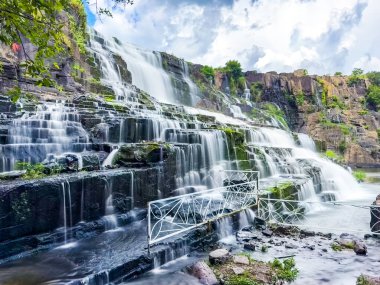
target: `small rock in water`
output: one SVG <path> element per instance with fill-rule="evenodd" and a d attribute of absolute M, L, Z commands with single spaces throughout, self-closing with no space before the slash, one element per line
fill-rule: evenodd
<path fill-rule="evenodd" d="M 285 248 L 292 249 L 296 249 L 299 247 L 297 245 L 293 244 L 288 243 L 290 244 L 285 244 Z"/>
<path fill-rule="evenodd" d="M 248 231 L 240 231 L 236 233 L 236 238 L 239 240 L 248 241 L 253 239 L 257 239 L 257 236 L 254 234 Z"/>
<path fill-rule="evenodd" d="M 270 237 L 274 234 L 273 233 L 271 230 L 267 229 L 266 229 L 262 231 L 262 234 L 265 236 Z"/>
<path fill-rule="evenodd" d="M 242 264 L 247 265 L 251 264 L 249 262 L 249 260 L 247 256 L 234 255 L 236 256 L 233 256 L 233 262 L 236 264 Z"/>
<path fill-rule="evenodd" d="M 201 261 L 199 261 L 192 266 L 189 271 L 190 274 L 198 279 L 201 284 L 208 285 L 214 285 L 219 284 L 219 283 L 215 275 L 211 269 L 205 262 Z"/>
<path fill-rule="evenodd" d="M 243 268 L 239 267 L 232 267 L 232 271 L 233 271 L 235 275 L 240 275 L 244 274 L 245 270 Z"/>
<path fill-rule="evenodd" d="M 257 217 L 254 218 L 254 223 L 257 228 L 261 228 L 263 225 L 265 228 L 266 224 L 265 220 Z"/>
<path fill-rule="evenodd" d="M 359 255 L 366 255 L 367 253 L 367 247 L 364 242 L 358 241 L 356 241 L 354 245 L 354 249 L 353 249 L 356 254 Z"/>
<path fill-rule="evenodd" d="M 231 257 L 229 252 L 225 249 L 218 249 L 209 253 L 209 260 L 212 265 L 225 263 L 229 261 Z"/>
<path fill-rule="evenodd" d="M 325 248 L 322 249 L 323 252 L 327 252 L 328 250 Z"/>
<path fill-rule="evenodd" d="M 256 247 L 256 244 L 252 242 L 248 242 L 250 243 L 245 243 L 244 245 L 244 249 L 248 250 L 255 251 Z"/>
<path fill-rule="evenodd" d="M 302 230 L 301 229 L 300 234 L 306 237 L 316 236 L 314 235 L 316 235 L 314 231 Z"/>

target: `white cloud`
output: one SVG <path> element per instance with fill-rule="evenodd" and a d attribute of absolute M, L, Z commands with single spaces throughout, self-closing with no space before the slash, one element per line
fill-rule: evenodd
<path fill-rule="evenodd" d="M 290 0 L 260 0 L 212 1 L 166 0 L 160 1 L 138 0 L 134 5 L 120 8 L 113 12 L 114 18 L 105 18 L 101 21 L 97 20 L 94 26 L 100 32 L 109 36 L 115 36 L 124 41 L 133 43 L 145 48 L 170 52 L 188 60 L 197 63 L 221 66 L 229 59 L 238 59 L 246 70 L 257 69 L 261 71 L 276 70 L 280 72 L 293 70 L 306 67 L 310 73 L 333 73 L 338 70 L 348 73 L 355 67 L 361 67 L 367 70 L 380 69 L 380 35 L 378 15 L 380 8 L 380 0 L 318 0 L 312 1 Z M 100 5 L 106 5 L 111 0 L 100 0 Z"/>

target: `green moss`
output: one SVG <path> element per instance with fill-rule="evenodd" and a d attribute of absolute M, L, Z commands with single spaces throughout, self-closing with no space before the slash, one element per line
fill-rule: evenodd
<path fill-rule="evenodd" d="M 245 274 L 239 275 L 232 275 L 228 280 L 226 283 L 226 285 L 260 285 L 246 273 Z"/>
<path fill-rule="evenodd" d="M 289 199 L 293 198 L 294 195 L 297 194 L 297 190 L 294 184 L 295 183 L 289 182 L 282 182 L 284 183 L 280 183 L 275 186 L 268 189 L 268 190 L 271 194 L 271 196 L 275 199 Z"/>

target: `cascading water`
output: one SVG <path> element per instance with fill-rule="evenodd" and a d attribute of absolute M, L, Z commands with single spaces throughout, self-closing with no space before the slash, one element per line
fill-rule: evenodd
<path fill-rule="evenodd" d="M 64 102 L 51 103 L 47 102 L 37 106 L 36 112 L 26 112 L 21 118 L 13 120 L 9 130 L 8 140 L 6 145 L 0 145 L 0 172 L 9 171 L 14 170 L 17 162 L 22 161 L 33 163 L 41 162 L 49 157 L 49 155 L 57 156 L 67 152 L 83 152 L 88 146 L 88 135 L 81 125 L 79 115 L 73 108 L 66 107 Z"/>
<path fill-rule="evenodd" d="M 186 102 L 181 102 L 181 92 L 173 85 L 173 81 L 171 75 L 163 69 L 163 65 L 161 53 L 152 51 L 142 50 L 130 44 L 124 43 L 122 44 L 114 39 L 112 40 L 106 40 L 98 35 L 97 32 L 90 30 L 90 40 L 89 49 L 93 51 L 100 63 L 103 76 L 102 81 L 113 89 L 121 101 L 129 99 L 130 91 L 123 81 L 112 60 L 110 62 L 110 55 L 116 55 L 121 57 L 125 61 L 132 76 L 132 84 L 143 90 L 155 98 L 162 103 L 182 104 Z M 198 91 L 196 86 L 189 77 L 188 66 L 186 62 L 182 60 L 182 79 L 187 83 L 190 99 L 190 105 L 195 104 Z"/>

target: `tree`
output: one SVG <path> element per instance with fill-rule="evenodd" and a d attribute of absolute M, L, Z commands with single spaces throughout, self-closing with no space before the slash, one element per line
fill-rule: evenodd
<path fill-rule="evenodd" d="M 242 76 L 242 71 L 241 64 L 236 60 L 229 60 L 226 64 L 225 68 L 225 72 L 231 77 L 236 80 L 238 80 L 238 78 Z"/>
<path fill-rule="evenodd" d="M 201 73 L 207 78 L 212 80 L 214 78 L 215 74 L 214 68 L 210 66 L 204 65 L 206 66 L 203 66 L 200 70 Z"/>
<path fill-rule="evenodd" d="M 0 42 L 11 47 L 18 52 L 18 44 L 23 53 L 22 62 L 20 62 L 20 66 L 25 68 L 27 75 L 38 79 L 37 83 L 41 85 L 52 85 L 49 72 L 51 66 L 59 67 L 56 62 L 46 62 L 50 59 L 56 59 L 58 55 L 63 54 L 67 51 L 63 29 L 66 23 L 62 14 L 63 11 L 69 11 L 75 6 L 81 5 L 82 10 L 84 3 L 88 3 L 87 0 L 2 0 L 0 3 Z M 97 0 L 95 0 L 98 15 L 102 14 L 111 15 L 108 9 L 97 7 Z M 25 46 L 29 42 L 36 47 L 36 52 L 32 56 Z M 125 4 L 132 4 L 132 0 L 113 0 L 114 5 Z"/>
<path fill-rule="evenodd" d="M 370 82 L 375 85 L 380 86 L 380 72 L 373 71 L 366 74 L 366 75 Z"/>
<path fill-rule="evenodd" d="M 372 106 L 375 110 L 379 110 L 380 108 L 380 86 L 372 85 L 368 88 L 367 101 L 367 103 Z"/>
<path fill-rule="evenodd" d="M 363 79 L 363 75 L 364 71 L 362 69 L 358 68 L 354 68 L 354 69 L 348 79 L 348 84 L 349 86 L 353 86 L 359 83 Z"/>
<path fill-rule="evenodd" d="M 344 74 L 341 72 L 335 72 L 334 76 L 341 76 Z"/>

